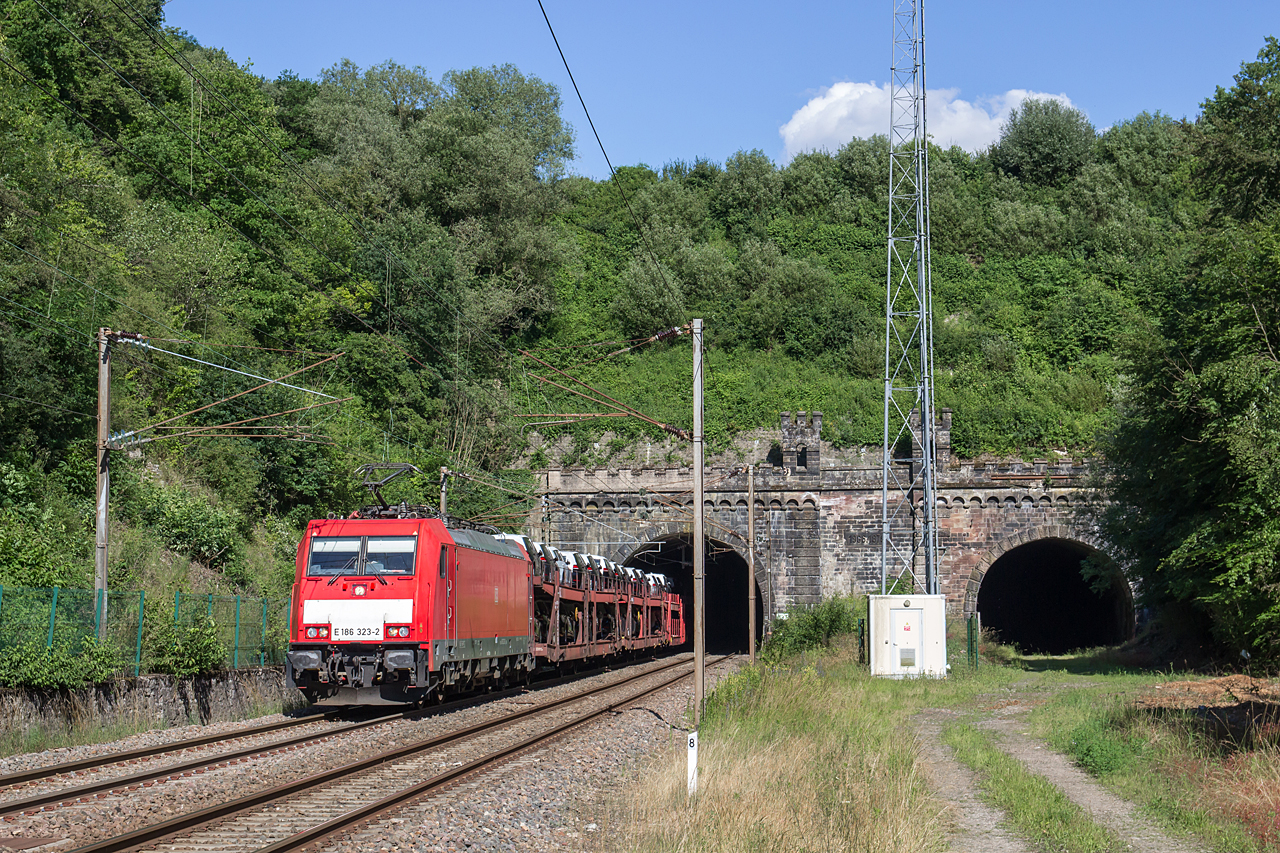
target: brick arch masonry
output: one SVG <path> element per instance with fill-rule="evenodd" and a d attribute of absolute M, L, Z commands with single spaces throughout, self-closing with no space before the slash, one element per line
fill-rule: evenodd
<path fill-rule="evenodd" d="M 1064 525 L 1042 525 L 1034 527 L 1023 533 L 1009 537 L 996 543 L 984 553 L 976 565 L 971 569 L 964 595 L 963 612 L 967 617 L 976 611 L 979 591 L 987 571 L 1005 554 L 1021 546 L 1039 541 L 1059 541 L 1083 545 L 1092 551 L 1105 555 L 1104 546 L 1092 534 Z M 1126 586 L 1132 602 L 1132 591 Z"/>
<path fill-rule="evenodd" d="M 613 557 L 617 562 L 623 563 L 633 554 L 644 549 L 648 544 L 683 536 L 691 536 L 691 525 L 683 522 L 669 521 L 654 524 L 636 534 L 637 544 Z M 760 604 L 766 614 L 773 613 L 772 592 L 765 563 L 761 555 L 757 549 L 755 564 L 755 581 L 763 599 Z M 730 548 L 742 561 L 744 565 L 750 565 L 745 545 L 745 538 L 736 542 L 736 537 L 709 535 L 708 538 L 714 540 L 717 545 Z M 746 509 L 744 500 L 742 510 Z"/>
<path fill-rule="evenodd" d="M 854 467 L 827 463 L 831 445 L 820 442 L 821 413 L 781 415 L 782 465 L 760 464 L 756 469 L 756 576 L 768 618 L 792 604 L 815 603 L 828 595 L 878 591 L 880 567 L 880 461 L 878 449 L 865 449 Z M 1085 483 L 1087 466 L 1071 460 L 963 460 L 950 456 L 950 413 L 943 409 L 936 433 L 939 443 L 938 516 L 942 589 L 954 614 L 971 609 L 970 586 L 1009 545 L 1051 535 L 1098 548 L 1087 519 L 1078 510 L 1093 498 Z M 690 535 L 692 471 L 688 468 L 570 469 L 540 471 L 548 498 L 547 512 L 530 515 L 528 531 L 555 544 L 625 559 L 639 543 L 676 534 Z M 708 469 L 706 536 L 733 548 L 745 559 L 748 514 L 746 471 L 742 467 Z"/>

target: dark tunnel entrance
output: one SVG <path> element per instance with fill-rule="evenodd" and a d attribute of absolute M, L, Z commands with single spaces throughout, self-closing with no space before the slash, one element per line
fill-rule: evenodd
<path fill-rule="evenodd" d="M 1074 650 L 1121 643 L 1133 635 L 1134 616 L 1132 598 L 1126 581 L 1117 569 L 1112 584 L 1100 594 L 1093 591 L 1081 572 L 1081 562 L 1097 551 L 1085 544 L 1062 539 L 1042 539 L 1019 546 L 1001 555 L 984 575 L 976 603 L 983 627 L 990 630 L 1003 642 L 1017 645 L 1024 653 L 1063 654 Z"/>
<path fill-rule="evenodd" d="M 706 653 L 711 654 L 747 653 L 749 641 L 748 620 L 748 567 L 745 559 L 727 544 L 707 538 L 705 547 L 706 635 Z M 675 590 L 681 597 L 686 624 L 686 635 L 691 646 L 693 638 L 693 543 L 691 534 L 680 534 L 639 545 L 623 564 L 649 572 L 660 572 L 672 578 Z M 756 637 L 760 638 L 763 627 L 764 600 L 757 584 L 756 591 Z"/>

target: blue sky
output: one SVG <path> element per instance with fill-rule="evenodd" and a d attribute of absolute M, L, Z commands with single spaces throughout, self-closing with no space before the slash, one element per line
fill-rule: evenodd
<path fill-rule="evenodd" d="M 599 0 L 543 0 L 614 166 L 706 157 L 720 162 L 737 150 L 759 148 L 781 164 L 799 150 L 837 147 L 850 137 L 888 130 L 883 86 L 890 63 L 892 0 L 792 3 L 649 0 L 631 5 Z M 1030 94 L 1060 97 L 1086 113 L 1099 130 L 1148 110 L 1191 119 L 1218 85 L 1229 86 L 1242 61 L 1253 59 L 1269 34 L 1280 36 L 1280 1 L 1240 0 L 1235 3 L 1076 0 L 1069 3 L 933 0 L 926 8 L 930 130 L 938 142 L 974 149 L 993 141 L 1008 109 Z M 508 63 L 561 87 L 565 116 L 576 131 L 578 159 L 572 170 L 595 178 L 608 174 L 535 0 L 334 2 L 330 0 L 168 0 L 165 20 L 269 78 L 288 68 L 306 78 L 345 57 L 364 67 L 389 59 L 423 67 L 436 78 L 449 69 Z"/>

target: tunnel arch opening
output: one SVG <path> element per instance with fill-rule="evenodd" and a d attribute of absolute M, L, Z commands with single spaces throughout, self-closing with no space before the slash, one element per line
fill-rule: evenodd
<path fill-rule="evenodd" d="M 746 559 L 728 544 L 707 537 L 705 541 L 705 559 L 704 580 L 707 603 L 705 624 L 706 650 L 707 654 L 744 654 L 749 651 L 748 598 L 748 583 L 756 584 L 756 637 L 762 636 L 766 603 L 759 585 L 750 573 Z M 693 641 L 693 538 L 691 534 L 677 533 L 653 539 L 637 546 L 623 562 L 625 566 L 637 568 L 647 572 L 659 572 L 672 578 L 675 592 L 680 596 L 686 621 L 686 634 L 690 647 Z"/>
<path fill-rule="evenodd" d="M 1015 645 L 1025 653 L 1064 654 L 1074 650 L 1119 644 L 1133 637 L 1134 609 L 1131 591 L 1119 568 L 1090 544 L 1051 536 L 1012 547 L 1000 554 L 983 575 L 975 604 L 983 627 L 990 630 L 1001 642 Z M 1086 560 L 1102 567 L 1111 580 L 1097 592 L 1081 571 Z"/>

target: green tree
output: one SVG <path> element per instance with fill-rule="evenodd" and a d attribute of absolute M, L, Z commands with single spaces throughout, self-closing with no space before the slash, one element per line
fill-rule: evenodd
<path fill-rule="evenodd" d="M 781 193 L 784 205 L 789 212 L 800 216 L 823 212 L 835 201 L 840 190 L 837 160 L 827 152 L 806 152 L 798 155 L 782 170 L 782 188 Z"/>
<path fill-rule="evenodd" d="M 780 200 L 782 180 L 772 161 L 760 150 L 738 151 L 726 161 L 724 170 L 717 179 L 712 201 L 712 211 L 727 227 L 731 238 L 740 241 L 753 236 L 758 238 L 764 236 L 765 225 Z"/>
<path fill-rule="evenodd" d="M 1031 99 L 1014 108 L 1002 128 L 1000 141 L 991 149 L 991 160 L 996 167 L 1028 183 L 1051 187 L 1076 174 L 1091 158 L 1096 135 L 1096 131 L 1081 111 L 1052 99 L 1040 100 Z"/>
<path fill-rule="evenodd" d="M 163 23 L 163 0 L 146 0 L 133 4 L 133 20 L 108 0 L 16 0 L 5 4 L 3 26 L 12 53 L 38 81 L 53 85 L 57 95 L 95 127 L 94 134 L 116 135 L 146 110 L 146 100 L 162 103 L 176 96 L 179 77 L 166 56 L 156 50 L 146 31 Z"/>
<path fill-rule="evenodd" d="M 617 298 L 611 309 L 627 336 L 634 338 L 646 337 L 685 322 L 686 314 L 683 294 L 672 270 L 663 265 L 655 264 L 645 256 L 640 256 L 633 261 L 621 277 Z"/>
<path fill-rule="evenodd" d="M 1139 339 L 1132 352 L 1134 369 L 1131 389 L 1123 400 L 1119 425 L 1102 443 L 1111 470 L 1106 486 L 1110 500 L 1101 508 L 1101 526 L 1140 585 L 1149 604 L 1184 603 L 1198 609 L 1209 621 L 1217 639 L 1229 649 L 1247 648 L 1258 658 L 1280 659 L 1280 456 L 1280 366 L 1276 348 L 1280 325 L 1280 212 L 1274 211 L 1263 220 L 1229 228 L 1205 240 L 1190 278 L 1171 295 L 1162 335 L 1148 334 Z"/>
<path fill-rule="evenodd" d="M 1280 200 L 1280 42 L 1270 35 L 1255 61 L 1243 63 L 1231 89 L 1217 88 L 1215 96 L 1202 104 L 1203 112 L 1196 126 L 1198 134 L 1195 145 L 1197 159 L 1196 172 L 1204 191 L 1212 196 L 1214 211 L 1240 219 L 1251 219 Z"/>
<path fill-rule="evenodd" d="M 447 73 L 441 81 L 450 105 L 473 117 L 479 117 L 487 126 L 500 128 L 506 133 L 526 141 L 531 148 L 539 175 L 545 179 L 557 178 L 563 174 L 565 163 L 574 157 L 572 128 L 561 117 L 561 101 L 558 88 L 535 77 L 522 74 L 515 66 L 508 64 L 485 69 L 480 67 Z"/>

